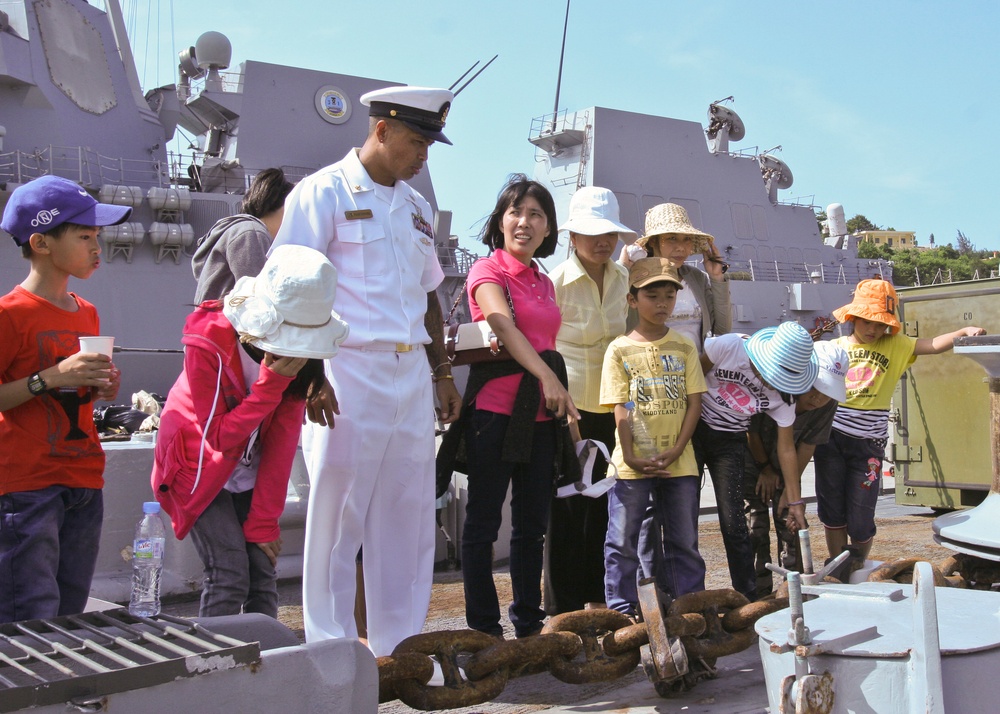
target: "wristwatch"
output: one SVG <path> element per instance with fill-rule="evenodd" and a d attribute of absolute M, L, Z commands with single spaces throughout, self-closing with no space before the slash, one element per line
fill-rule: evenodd
<path fill-rule="evenodd" d="M 766 460 L 764 461 L 756 462 L 755 465 L 758 471 L 762 472 L 766 468 L 770 466 L 770 462 Z"/>
<path fill-rule="evenodd" d="M 29 377 L 27 385 L 31 394 L 37 396 L 48 390 L 48 387 L 38 371 L 36 372 Z"/>

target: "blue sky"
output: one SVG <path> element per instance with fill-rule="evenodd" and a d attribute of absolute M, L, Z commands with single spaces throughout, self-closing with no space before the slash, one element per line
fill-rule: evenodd
<path fill-rule="evenodd" d="M 995 176 L 1000 112 L 995 75 L 1000 53 L 995 35 L 1000 17 L 1000 2 L 881 0 L 877 2 L 768 1 L 572 0 L 559 108 L 574 110 L 596 105 L 705 123 L 708 103 L 732 95 L 748 135 L 732 149 L 784 147 L 778 155 L 792 168 L 795 184 L 778 198 L 807 198 L 819 206 L 842 202 L 848 218 L 860 212 L 880 226 L 915 231 L 920 245 L 933 233 L 938 244 L 953 242 L 960 229 L 980 248 L 1000 249 Z M 131 27 L 140 77 L 146 88 L 175 81 L 176 52 L 209 29 L 225 33 L 233 44 L 233 64 L 249 59 L 421 85 L 448 86 L 475 61 L 500 57 L 455 100 L 446 131 L 454 146 L 433 146 L 429 163 L 440 207 L 454 211 L 453 229 L 467 247 L 509 172 L 532 172 L 534 149 L 527 141 L 531 118 L 552 112 L 566 0 L 316 1 L 278 3 L 261 0 L 122 0 Z"/>

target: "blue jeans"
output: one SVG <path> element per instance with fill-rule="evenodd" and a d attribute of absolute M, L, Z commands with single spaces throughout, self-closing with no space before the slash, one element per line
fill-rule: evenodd
<path fill-rule="evenodd" d="M 10 493 L 0 496 L 0 623 L 82 613 L 86 605 L 97 560 L 103 517 L 103 495 L 100 489 L 74 488 L 51 486 L 40 490 Z"/>
<path fill-rule="evenodd" d="M 510 568 L 513 599 L 508 611 L 518 637 L 534 634 L 540 629 L 545 615 L 541 608 L 541 580 L 544 540 L 552 495 L 555 448 L 555 425 L 553 421 L 535 422 L 530 462 L 517 464 L 501 461 L 502 445 L 510 417 L 477 409 L 471 416 L 466 438 L 466 449 L 469 474 L 467 503 L 462 542 L 462 562 L 467 622 L 470 628 L 498 636 L 503 634 L 497 593 L 493 577 L 493 544 L 497 539 L 502 520 L 502 511 L 508 488 L 512 486 L 511 519 Z"/>
<path fill-rule="evenodd" d="M 246 542 L 242 527 L 248 516 L 253 496 L 253 490 L 235 493 L 223 489 L 194 523 L 190 532 L 194 545 L 203 562 L 205 575 L 199 612 L 200 617 L 216 616 L 255 612 L 277 618 L 278 606 L 276 571 L 265 553 L 257 544 Z"/>
<path fill-rule="evenodd" d="M 751 601 L 756 601 L 756 579 L 753 548 L 744 511 L 744 453 L 747 441 L 746 432 L 728 432 L 715 430 L 700 419 L 692 440 L 698 467 L 708 467 L 716 497 L 720 526 L 726 551 L 733 589 L 744 595 Z"/>
<path fill-rule="evenodd" d="M 669 478 L 619 479 L 609 493 L 609 520 L 605 551 L 605 594 L 607 607 L 628 614 L 634 613 L 638 603 L 637 582 L 639 533 L 648 507 L 652 504 L 653 516 L 650 532 L 654 536 L 647 541 L 657 557 L 657 582 L 673 597 L 704 590 L 705 565 L 698 548 L 699 476 Z"/>

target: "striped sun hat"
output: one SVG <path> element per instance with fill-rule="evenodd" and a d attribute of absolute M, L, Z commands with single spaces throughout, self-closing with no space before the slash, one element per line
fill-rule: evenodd
<path fill-rule="evenodd" d="M 754 333 L 744 344 L 746 350 L 753 364 L 770 386 L 782 392 L 794 395 L 805 394 L 813 385 L 820 369 L 814 351 L 812 338 L 805 328 L 794 322 L 784 322 L 780 326 L 764 328 Z"/>

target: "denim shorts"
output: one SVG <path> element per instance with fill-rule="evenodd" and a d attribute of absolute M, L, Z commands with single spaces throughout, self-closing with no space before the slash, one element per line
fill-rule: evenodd
<path fill-rule="evenodd" d="M 854 437 L 834 429 L 827 444 L 817 445 L 814 455 L 819 519 L 827 529 L 845 529 L 853 543 L 864 543 L 872 539 L 876 533 L 875 510 L 881 487 L 881 478 L 886 440 Z"/>

